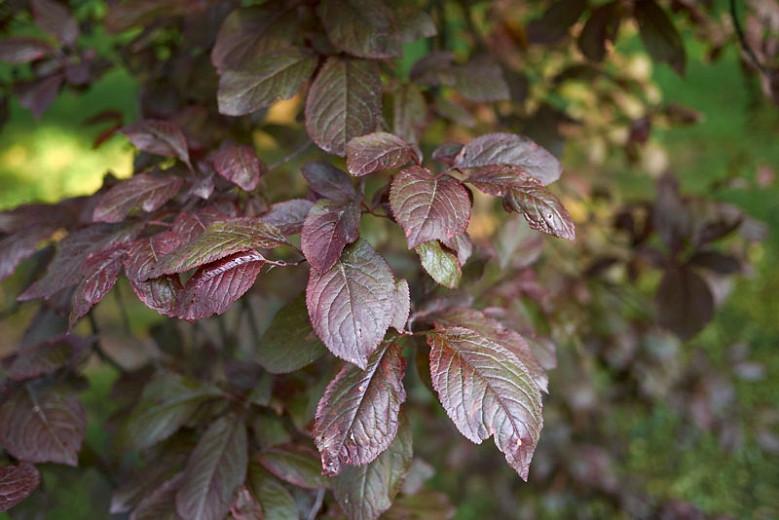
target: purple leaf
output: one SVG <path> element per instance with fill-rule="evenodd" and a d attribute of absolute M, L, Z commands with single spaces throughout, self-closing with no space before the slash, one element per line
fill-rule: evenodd
<path fill-rule="evenodd" d="M 71 335 L 59 335 L 37 344 L 21 347 L 6 369 L 6 376 L 16 381 L 22 381 L 39 377 L 43 375 L 50 374 L 65 366 L 74 365 L 83 360 L 88 353 L 89 342 L 79 337 Z"/>
<path fill-rule="evenodd" d="M 129 245 L 127 255 L 124 260 L 124 267 L 126 275 L 136 296 L 146 305 L 150 308 L 165 315 L 172 316 L 174 303 L 182 287 L 177 276 L 163 276 L 156 278 L 151 277 L 151 271 L 156 265 L 158 259 L 175 250 L 181 245 L 181 237 L 173 231 L 165 231 L 156 235 L 139 239 Z"/>
<path fill-rule="evenodd" d="M 310 88 L 306 102 L 305 112 L 306 128 L 311 139 L 323 150 L 341 156 L 345 154 L 346 144 L 353 138 L 375 131 L 378 125 L 381 112 L 381 83 L 377 63 L 363 60 L 331 57 L 324 64 Z"/>
<path fill-rule="evenodd" d="M 446 240 L 464 232 L 470 219 L 470 199 L 466 188 L 457 180 L 446 174 L 437 175 L 424 167 L 413 166 L 404 170 L 393 178 L 390 194 L 390 204 L 395 218 L 404 230 L 410 250 L 422 243 L 434 240 Z"/>
<path fill-rule="evenodd" d="M 0 512 L 5 512 L 21 502 L 37 489 L 40 483 L 40 475 L 35 466 L 27 462 L 22 462 L 17 465 L 9 465 L 0 467 Z"/>
<path fill-rule="evenodd" d="M 399 137 L 411 143 L 418 143 L 419 134 L 427 120 L 428 111 L 426 101 L 422 93 L 417 85 L 411 83 L 401 85 L 395 90 L 393 98 L 393 133 Z"/>
<path fill-rule="evenodd" d="M 74 292 L 72 299 L 72 306 L 69 320 L 71 327 L 95 305 L 99 302 L 108 294 L 115 284 L 121 271 L 124 258 L 127 254 L 127 246 L 120 245 L 116 248 L 112 248 L 90 255 L 85 262 L 83 269 L 86 274 Z"/>
<path fill-rule="evenodd" d="M 183 289 L 178 294 L 174 315 L 182 319 L 192 321 L 209 317 L 215 314 L 223 314 L 229 307 L 233 303 L 242 296 L 251 288 L 260 272 L 266 258 L 256 252 L 249 251 L 228 256 L 200 268 L 187 282 Z"/>
<path fill-rule="evenodd" d="M 26 386 L 17 389 L 0 407 L 0 442 L 7 452 L 15 458 L 35 463 L 49 462 L 77 466 L 79 452 L 86 428 L 86 413 L 75 395 L 53 389 L 49 389 L 41 392 L 32 387 Z"/>
<path fill-rule="evenodd" d="M 448 310 L 435 320 L 436 327 L 440 328 L 451 327 L 458 327 L 468 329 L 504 347 L 513 353 L 519 360 L 533 379 L 540 390 L 547 393 L 548 377 L 544 369 L 536 358 L 527 340 L 517 332 L 506 327 L 498 321 L 487 316 L 482 311 L 466 308 L 453 308 Z"/>
<path fill-rule="evenodd" d="M 149 278 L 154 278 L 166 274 L 180 273 L 221 259 L 237 253 L 252 251 L 259 249 L 269 249 L 287 243 L 285 238 L 278 229 L 254 217 L 245 217 L 213 222 L 194 240 L 164 256 L 145 274 Z"/>
<path fill-rule="evenodd" d="M 41 242 L 50 238 L 55 228 L 45 227 L 33 227 L 29 229 L 12 234 L 0 240 L 0 281 L 11 275 L 19 264 L 21 262 L 35 253 L 38 247 Z"/>
<path fill-rule="evenodd" d="M 361 240 L 345 250 L 340 259 L 330 270 L 321 273 L 314 270 L 310 272 L 307 290 L 307 305 L 311 322 L 317 334 L 333 354 L 362 368 L 366 368 L 368 358 L 383 338 L 391 320 L 394 307 L 395 286 L 392 274 L 384 259 L 375 252 L 367 242 Z"/>
<path fill-rule="evenodd" d="M 418 164 L 421 162 L 421 152 L 414 146 L 394 135 L 386 132 L 377 132 L 357 137 L 346 143 L 347 169 L 353 176 L 363 176 L 378 171 L 402 167 L 411 162 Z"/>
<path fill-rule="evenodd" d="M 358 57 L 378 59 L 397 57 L 401 54 L 402 48 L 393 11 L 386 6 L 381 0 L 324 0 L 319 5 L 318 12 L 330 41 L 334 46 L 340 50 Z"/>
<path fill-rule="evenodd" d="M 189 459 L 179 488 L 176 494 L 176 511 L 183 518 L 202 520 L 223 520 L 228 513 L 236 491 L 245 479 L 248 462 L 248 441 L 245 427 L 241 418 L 233 416 L 224 416 L 212 423 L 199 440 Z"/>
<path fill-rule="evenodd" d="M 227 69 L 221 76 L 217 95 L 220 113 L 232 116 L 246 115 L 271 105 L 276 101 L 293 97 L 316 68 L 316 60 L 312 54 L 296 48 L 286 48 L 264 54 L 243 63 L 236 69 Z"/>
<path fill-rule="evenodd" d="M 215 169 L 219 175 L 238 186 L 245 191 L 251 191 L 255 189 L 259 183 L 260 177 L 264 171 L 265 167 L 255 153 L 253 147 L 246 145 L 242 145 L 228 144 L 217 151 L 212 158 Z"/>
<path fill-rule="evenodd" d="M 406 421 L 402 421 L 395 438 L 390 447 L 370 463 L 360 466 L 350 466 L 344 469 L 339 476 L 334 479 L 333 490 L 336 500 L 349 519 L 375 520 L 391 507 L 393 500 L 400 490 L 403 481 L 411 465 L 412 459 L 412 437 L 410 428 Z"/>
<path fill-rule="evenodd" d="M 330 476 L 340 473 L 342 465 L 360 465 L 369 463 L 387 449 L 397 433 L 399 408 L 406 396 L 403 381 L 405 370 L 405 361 L 397 344 L 386 342 L 372 354 L 364 371 L 350 364 L 346 364 L 329 384 L 318 404 L 314 426 L 314 438 L 321 455 L 323 471 Z"/>
<path fill-rule="evenodd" d="M 0 61 L 13 64 L 19 64 L 28 63 L 49 55 L 54 49 L 46 42 L 35 38 L 25 37 L 9 37 L 0 40 Z"/>
<path fill-rule="evenodd" d="M 486 194 L 501 197 L 506 195 L 515 187 L 520 187 L 530 184 L 539 184 L 538 180 L 526 173 L 523 168 L 514 165 L 500 164 L 493 164 L 471 168 L 464 168 L 460 170 L 468 175 L 467 182 Z"/>
<path fill-rule="evenodd" d="M 463 145 L 459 143 L 444 143 L 435 148 L 432 154 L 432 158 L 437 161 L 448 166 L 452 166 L 463 147 Z"/>
<path fill-rule="evenodd" d="M 504 133 L 485 134 L 464 145 L 455 159 L 454 166 L 458 168 L 469 168 L 481 166 L 500 164 L 514 165 L 520 168 L 527 174 L 535 178 L 545 185 L 552 183 L 560 177 L 562 170 L 560 163 L 552 154 L 526 137 L 514 134 Z"/>
<path fill-rule="evenodd" d="M 276 2 L 268 2 L 262 5 L 236 9 L 226 17 L 219 30 L 211 55 L 211 62 L 220 74 L 227 68 L 237 68 L 250 57 L 281 49 L 288 46 L 290 38 L 295 32 L 296 13 L 294 9 Z"/>
<path fill-rule="evenodd" d="M 466 233 L 454 236 L 450 239 L 443 241 L 443 245 L 450 250 L 455 252 L 460 266 L 464 265 L 473 253 L 473 245 L 466 231 Z"/>
<path fill-rule="evenodd" d="M 270 210 L 261 217 L 262 221 L 279 229 L 285 235 L 290 235 L 300 233 L 306 217 L 313 205 L 312 201 L 305 199 L 290 199 L 290 200 L 279 202 L 271 205 Z"/>
<path fill-rule="evenodd" d="M 93 221 L 114 223 L 123 221 L 131 212 L 140 211 L 150 213 L 160 208 L 177 194 L 183 185 L 183 180 L 178 176 L 162 173 L 141 173 L 115 185 L 99 196 L 93 212 Z"/>
<path fill-rule="evenodd" d="M 299 445 L 288 445 L 270 448 L 261 452 L 257 458 L 264 468 L 278 478 L 295 486 L 307 489 L 329 488 L 329 479 L 321 474 L 321 467 L 315 451 Z"/>
<path fill-rule="evenodd" d="M 514 187 L 504 199 L 504 205 L 512 211 L 522 214 L 531 228 L 564 239 L 575 240 L 575 226 L 570 215 L 557 197 L 538 182 L 533 180 L 520 187 Z"/>
<path fill-rule="evenodd" d="M 394 328 L 399 332 L 403 333 L 406 329 L 406 324 L 410 314 L 410 292 L 408 284 L 404 278 L 396 282 L 395 287 L 395 296 L 393 304 L 393 311 L 390 326 Z"/>
<path fill-rule="evenodd" d="M 35 118 L 39 119 L 48 108 L 54 101 L 64 80 L 64 75 L 60 73 L 54 73 L 45 77 L 27 82 L 17 84 L 16 89 L 20 105 L 30 110 Z"/>
<path fill-rule="evenodd" d="M 714 298 L 707 281 L 691 268 L 686 266 L 670 266 L 664 273 L 656 293 L 655 300 L 659 324 L 674 333 L 682 340 L 690 339 L 700 332 L 713 317 L 714 313 Z"/>
<path fill-rule="evenodd" d="M 36 24 L 44 31 L 55 37 L 63 44 L 71 46 L 75 43 L 79 35 L 79 28 L 77 22 L 66 7 L 59 3 L 53 0 L 31 0 L 31 5 L 34 19 Z"/>
<path fill-rule="evenodd" d="M 346 173 L 326 162 L 311 162 L 303 166 L 302 172 L 310 187 L 315 193 L 325 198 L 337 201 L 349 201 L 357 198 L 357 192 L 352 184 L 352 180 Z"/>
<path fill-rule="evenodd" d="M 176 157 L 191 167 L 190 163 L 187 140 L 180 128 L 174 123 L 168 121 L 144 119 L 125 127 L 122 131 L 139 150 L 152 154 L 167 157 Z"/>
<path fill-rule="evenodd" d="M 511 351 L 476 332 L 461 327 L 448 327 L 429 334 L 428 341 L 430 348 L 430 372 L 433 385 L 445 410 L 462 434 L 473 442 L 479 444 L 485 439 L 493 435 L 496 445 L 523 480 L 527 480 L 530 462 L 538 440 L 543 421 L 541 395 L 539 390 L 526 369 Z"/>
<path fill-rule="evenodd" d="M 742 269 L 740 261 L 737 257 L 714 250 L 700 250 L 693 254 L 689 261 L 691 265 L 703 268 L 715 273 L 722 275 L 726 275 L 738 273 Z"/>
<path fill-rule="evenodd" d="M 606 44 L 614 41 L 618 32 L 621 20 L 621 4 L 617 1 L 611 1 L 595 8 L 588 19 L 579 35 L 577 43 L 580 50 L 591 61 L 599 62 L 603 60 L 606 54 L 607 49 Z"/>
<path fill-rule="evenodd" d="M 183 473 L 179 473 L 150 490 L 149 493 L 140 500 L 130 516 L 130 520 L 175 520 L 179 518 L 175 510 L 175 497 L 181 485 L 183 478 Z"/>
<path fill-rule="evenodd" d="M 355 201 L 351 201 L 340 203 L 324 199 L 317 202 L 310 211 L 303 225 L 301 237 L 301 248 L 312 269 L 323 272 L 331 268 L 339 258 L 345 246 L 355 241 L 359 237 L 360 207 Z"/>
<path fill-rule="evenodd" d="M 461 266 L 456 255 L 449 251 L 444 249 L 437 240 L 425 242 L 418 245 L 415 250 L 419 256 L 422 267 L 436 282 L 445 287 L 452 289 L 456 288 L 459 284 L 462 274 Z"/>

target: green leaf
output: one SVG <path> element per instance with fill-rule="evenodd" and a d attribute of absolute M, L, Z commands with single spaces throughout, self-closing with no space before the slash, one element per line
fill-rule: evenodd
<path fill-rule="evenodd" d="M 260 464 L 252 463 L 249 468 L 249 481 L 254 494 L 261 506 L 264 520 L 299 520 L 299 515 L 294 497 L 290 493 L 283 484 L 270 474 L 264 470 Z"/>
<path fill-rule="evenodd" d="M 437 240 L 421 243 L 415 249 L 420 258 L 421 265 L 424 269 L 437 283 L 451 289 L 457 287 L 460 281 L 462 274 L 461 267 L 455 254 L 444 249 Z"/>
<path fill-rule="evenodd" d="M 326 488 L 330 486 L 329 479 L 322 475 L 322 469 L 315 451 L 299 445 L 288 445 L 274 447 L 264 450 L 256 458 L 264 468 L 278 478 L 299 487 L 310 489 Z"/>

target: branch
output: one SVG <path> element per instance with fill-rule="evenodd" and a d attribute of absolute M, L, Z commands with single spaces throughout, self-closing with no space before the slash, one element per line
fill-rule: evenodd
<path fill-rule="evenodd" d="M 736 6 L 736 0 L 729 0 L 730 16 L 741 47 L 748 58 L 748 60 L 761 74 L 765 75 L 769 74 L 767 70 L 761 63 L 753 48 L 749 44 L 742 26 L 741 25 L 738 16 Z"/>

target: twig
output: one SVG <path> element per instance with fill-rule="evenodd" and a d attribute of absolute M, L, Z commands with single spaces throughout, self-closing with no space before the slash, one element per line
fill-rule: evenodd
<path fill-rule="evenodd" d="M 128 335 L 131 335 L 132 333 L 131 323 L 123 300 L 120 287 L 120 283 L 115 284 L 114 292 L 116 302 L 119 308 L 123 324 L 123 327 Z"/>
<path fill-rule="evenodd" d="M 268 166 L 268 170 L 270 171 L 274 170 L 283 165 L 291 161 L 304 152 L 312 145 L 312 141 L 306 140 L 303 144 L 284 157 L 272 163 Z"/>
<path fill-rule="evenodd" d="M 316 498 L 314 503 L 307 517 L 307 520 L 315 520 L 318 514 L 322 507 L 325 494 L 325 488 L 319 488 L 317 492 Z"/>
<path fill-rule="evenodd" d="M 754 50 L 749 44 L 746 38 L 743 28 L 740 23 L 737 12 L 736 5 L 736 0 L 730 0 L 729 4 L 730 8 L 730 16 L 741 47 L 749 59 L 751 63 L 758 71 L 764 75 L 768 75 L 768 71 L 760 61 Z"/>
<path fill-rule="evenodd" d="M 92 332 L 95 337 L 95 352 L 102 361 L 108 364 L 121 373 L 125 373 L 126 372 L 124 368 L 104 351 L 102 343 L 100 340 L 100 330 L 92 311 L 90 311 L 87 316 Z"/>
<path fill-rule="evenodd" d="M 248 320 L 251 331 L 254 336 L 255 340 L 259 338 L 261 334 L 260 333 L 259 328 L 256 322 L 253 310 L 253 306 L 249 300 L 249 296 L 248 295 L 241 299 L 241 304 L 245 313 L 248 314 Z"/>

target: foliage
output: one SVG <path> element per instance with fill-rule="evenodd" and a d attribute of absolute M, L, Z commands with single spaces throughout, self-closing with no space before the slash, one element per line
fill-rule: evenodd
<path fill-rule="evenodd" d="M 432 518 L 452 517 L 450 499 L 425 487 L 432 469 L 411 449 L 420 429 L 437 434 L 442 423 L 429 398 L 434 395 L 461 435 L 477 444 L 491 437 L 510 468 L 523 480 L 571 480 L 580 491 L 632 516 L 682 517 L 693 505 L 652 500 L 634 481 L 619 482 L 611 468 L 618 450 L 597 423 L 609 420 L 609 408 L 596 400 L 597 369 L 570 361 L 574 345 L 595 354 L 600 370 L 620 376 L 609 397 L 612 404 L 666 400 L 726 442 L 734 433 L 721 414 L 733 404 L 719 375 L 702 363 L 675 367 L 681 342 L 697 336 L 713 317 L 729 278 L 746 270 L 748 248 L 763 235 L 761 226 L 730 205 L 685 194 L 670 171 L 657 178 L 655 198 L 630 201 L 586 175 L 576 175 L 574 187 L 551 187 L 560 177 L 563 138 L 582 139 L 627 123 L 624 157 L 636 162 L 655 125 L 691 124 L 697 116 L 680 105 L 651 106 L 648 86 L 607 62 L 621 59 L 614 45 L 625 26 L 634 27 L 651 58 L 683 74 L 689 60 L 669 9 L 654 0 L 595 2 L 560 0 L 521 10 L 507 2 L 276 1 L 245 6 L 229 1 L 128 1 L 74 13 L 54 0 L 33 0 L 2 18 L 5 25 L 32 19 L 36 33 L 1 39 L 0 59 L 15 66 L 7 91 L 34 114 L 42 115 L 62 89 L 82 90 L 114 67 L 125 67 L 141 83 L 140 120 L 126 125 L 119 111 L 83 115 L 107 127 L 95 145 L 122 133 L 137 150 L 133 176 L 123 181 L 108 174 L 99 192 L 48 205 L 30 204 L 0 214 L 0 277 L 21 286 L 13 309 L 34 314 L 18 348 L 3 359 L 0 440 L 7 462 L 0 470 L 1 509 L 44 511 L 47 493 L 35 464 L 63 464 L 101 473 L 114 487 L 109 511 L 144 518 Z M 132 366 L 113 356 L 93 309 L 113 291 L 126 313 L 121 287 L 129 287 L 142 304 L 164 317 L 138 336 L 154 342 L 153 352 Z M 77 396 L 92 361 L 115 368 L 116 411 L 106 422 L 110 448 L 99 454 L 83 447 L 89 411 Z M 724 43 L 716 7 L 671 3 L 715 54 Z M 775 95 L 774 56 L 752 52 L 755 40 L 770 34 L 744 33 L 736 23 L 737 37 L 768 95 Z M 587 83 L 605 118 L 591 122 L 559 102 L 575 83 Z M 90 31 L 112 32 L 116 48 L 106 54 L 89 47 Z M 269 120 L 279 106 L 295 113 L 282 125 Z M 641 98 L 642 115 L 636 117 L 625 96 Z M 277 149 L 264 156 L 260 136 L 270 137 Z M 497 490 L 516 481 L 496 472 Z M 548 381 L 560 355 L 561 381 Z M 759 16 L 766 5 L 756 1 L 750 16 Z M 646 286 L 654 293 L 655 309 L 648 304 Z"/>

